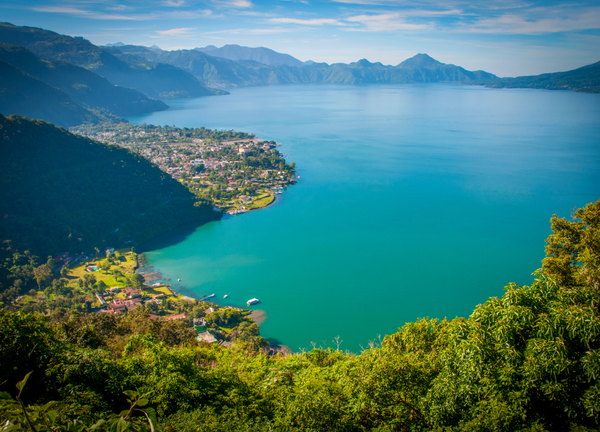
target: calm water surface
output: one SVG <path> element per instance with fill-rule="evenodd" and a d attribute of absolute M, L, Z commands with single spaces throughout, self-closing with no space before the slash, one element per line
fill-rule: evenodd
<path fill-rule="evenodd" d="M 600 198 L 600 96 L 558 91 L 495 89 L 445 84 L 428 85 L 335 86 L 317 85 L 260 87 L 232 90 L 231 95 L 170 102 L 171 110 L 129 119 L 136 123 L 232 129 L 254 133 L 260 138 L 284 143 L 279 149 L 298 166 L 299 184 L 288 189 L 276 204 L 266 209 L 204 225 L 185 237 L 177 233 L 150 243 L 147 256 L 152 265 L 173 281 L 182 280 L 173 288 L 199 296 L 215 292 L 219 303 L 244 306 L 247 299 L 258 297 L 268 317 L 261 327 L 262 336 L 275 339 L 295 350 L 316 345 L 329 346 L 337 335 L 343 340 L 342 347 L 353 351 L 417 318 L 467 316 L 490 296 L 501 296 L 506 283 L 530 284 L 532 272 L 540 267 L 552 213 L 568 217 L 573 209 Z"/>

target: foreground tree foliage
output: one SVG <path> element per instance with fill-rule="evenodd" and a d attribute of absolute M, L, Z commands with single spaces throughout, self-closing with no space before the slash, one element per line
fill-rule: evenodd
<path fill-rule="evenodd" d="M 297 431 L 597 431 L 600 424 L 600 295 L 599 284 L 600 200 L 577 211 L 573 221 L 552 217 L 553 234 L 547 239 L 547 257 L 531 286 L 508 285 L 502 298 L 492 298 L 476 309 L 470 317 L 447 320 L 422 319 L 408 324 L 357 356 L 328 348 L 285 356 L 270 356 L 255 344 L 239 339 L 233 348 L 201 344 L 160 322 L 149 322 L 141 312 L 119 318 L 80 314 L 58 314 L 47 316 L 0 311 L 0 423 L 5 430 Z M 21 379 L 29 376 L 25 388 Z"/>

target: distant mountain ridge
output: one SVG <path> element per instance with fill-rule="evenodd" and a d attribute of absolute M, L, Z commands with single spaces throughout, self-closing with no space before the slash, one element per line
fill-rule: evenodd
<path fill-rule="evenodd" d="M 254 48 L 236 45 L 225 45 L 221 48 L 211 45 L 201 48 L 194 48 L 196 50 L 212 56 L 233 60 L 250 60 L 269 65 L 276 65 L 280 64 L 290 66 L 303 66 L 305 63 L 288 54 L 279 53 L 268 48 L 262 47 Z"/>
<path fill-rule="evenodd" d="M 488 87 L 499 88 L 530 88 L 554 90 L 569 90 L 588 93 L 600 93 L 600 61 L 586 66 L 565 72 L 550 73 L 533 76 L 524 76 L 512 78 L 503 78 L 492 81 L 485 81 L 478 82 L 475 84 L 482 84 Z"/>
<path fill-rule="evenodd" d="M 192 74 L 208 87 L 237 87 L 265 85 L 308 83 L 357 84 L 385 83 L 460 82 L 464 83 L 481 80 L 493 80 L 498 78 L 494 75 L 483 71 L 468 71 L 458 66 L 441 63 L 425 54 L 420 54 L 395 66 L 386 66 L 379 63 L 371 63 L 365 59 L 349 64 L 338 63 L 330 65 L 323 63 L 306 62 L 299 66 L 291 66 L 283 64 L 270 65 L 251 60 L 232 60 L 212 56 L 198 50 L 187 50 L 161 51 L 141 46 L 126 45 L 115 48 L 125 53 L 139 56 L 151 61 L 171 64 Z"/>

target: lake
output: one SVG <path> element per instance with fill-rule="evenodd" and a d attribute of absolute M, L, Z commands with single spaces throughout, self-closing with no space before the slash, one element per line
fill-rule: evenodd
<path fill-rule="evenodd" d="M 218 304 L 243 306 L 249 298 L 258 297 L 261 303 L 251 308 L 265 310 L 267 318 L 261 326 L 261 335 L 297 350 L 331 345 L 338 335 L 343 349 L 356 352 L 415 318 L 467 316 L 490 296 L 501 296 L 507 283 L 530 284 L 533 272 L 540 267 L 552 214 L 569 217 L 573 209 L 600 198 L 600 95 L 525 89 L 496 89 L 448 84 L 356 86 L 322 85 L 273 86 L 235 89 L 227 96 L 170 101 L 170 110 L 129 119 L 135 123 L 231 129 L 257 134 L 259 138 L 283 143 L 279 150 L 298 165 L 299 184 L 288 188 L 272 207 L 203 225 L 184 236 L 177 232 L 148 244 L 146 256 L 153 267 L 174 283 L 173 288 L 198 297 L 215 292 Z"/>

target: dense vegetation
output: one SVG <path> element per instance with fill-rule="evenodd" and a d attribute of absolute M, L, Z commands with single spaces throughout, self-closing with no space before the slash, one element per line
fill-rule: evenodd
<path fill-rule="evenodd" d="M 0 115 L 0 169 L 3 175 L 0 181 L 3 197 L 0 203 L 0 239 L 12 241 L 12 246 L 19 251 L 28 250 L 41 256 L 54 255 L 65 251 L 80 252 L 94 246 L 102 247 L 107 246 L 120 247 L 127 241 L 129 245 L 134 245 L 185 223 L 201 223 L 219 218 L 210 205 L 197 201 L 187 189 L 144 158 L 120 147 L 104 144 L 73 134 L 42 121 L 33 121 L 18 117 L 5 117 Z"/>
<path fill-rule="evenodd" d="M 104 121 L 99 115 L 77 104 L 64 92 L 41 81 L 5 62 L 0 59 L 0 112 L 7 115 L 16 114 L 34 118 L 42 118 L 57 125 L 67 127 L 87 123 Z"/>
<path fill-rule="evenodd" d="M 77 103 L 87 108 L 101 110 L 119 116 L 128 116 L 167 109 L 167 105 L 160 101 L 149 99 L 137 90 L 113 85 L 106 79 L 84 68 L 60 61 L 44 61 L 39 59 L 32 53 L 21 46 L 15 45 L 0 44 L 0 59 L 55 88 L 59 89 L 67 94 Z M 19 112 L 8 112 L 7 115 L 14 114 L 23 114 Z"/>
<path fill-rule="evenodd" d="M 357 355 L 326 348 L 285 356 L 267 355 L 253 342 L 237 341 L 231 349 L 187 340 L 183 330 L 165 331 L 163 323 L 151 324 L 138 312 L 118 319 L 101 315 L 59 314 L 48 316 L 0 311 L 0 420 L 16 430 L 59 430 L 126 430 L 205 431 L 575 431 L 597 430 L 600 424 L 600 201 L 576 211 L 573 222 L 554 216 L 542 269 L 531 286 L 522 287 L 510 284 L 502 298 L 492 298 L 476 309 L 470 317 L 445 320 L 423 319 L 407 324 L 381 342 Z M 18 382 L 30 372 L 27 383 Z"/>
<path fill-rule="evenodd" d="M 216 94 L 216 92 L 205 87 L 194 77 L 188 73 L 174 66 L 152 62 L 137 56 L 125 54 L 115 48 L 105 48 L 97 47 L 82 37 L 72 37 L 33 27 L 21 27 L 6 23 L 0 23 L 0 43 L 19 45 L 27 49 L 43 60 L 52 61 L 62 61 L 83 67 L 107 79 L 112 84 L 135 89 L 152 98 L 163 99 L 206 96 Z"/>
<path fill-rule="evenodd" d="M 569 90 L 588 93 L 600 93 L 600 61 L 571 71 L 543 74 L 535 76 L 524 76 L 513 78 L 504 78 L 491 81 L 484 80 L 478 83 L 495 88 L 529 88 L 555 90 Z"/>

